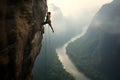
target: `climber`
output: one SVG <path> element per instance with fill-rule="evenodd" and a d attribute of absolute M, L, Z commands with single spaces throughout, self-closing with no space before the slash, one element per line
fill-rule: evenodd
<path fill-rule="evenodd" d="M 45 22 L 42 23 L 42 25 L 49 24 L 49 25 L 54 33 L 53 26 L 52 28 L 50 17 L 51 19 L 51 12 L 47 12 L 47 14 Z"/>

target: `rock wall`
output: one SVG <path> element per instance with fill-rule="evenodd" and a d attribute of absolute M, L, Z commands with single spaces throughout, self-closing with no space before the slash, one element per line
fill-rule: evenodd
<path fill-rule="evenodd" d="M 47 10 L 47 4 L 46 0 L 0 0 L 0 75 L 0 80 L 31 80 L 32 78 L 32 68 L 36 57 L 40 51 L 41 46 L 42 34 L 43 34 L 41 30 L 41 24 L 44 20 L 45 15 Z"/>

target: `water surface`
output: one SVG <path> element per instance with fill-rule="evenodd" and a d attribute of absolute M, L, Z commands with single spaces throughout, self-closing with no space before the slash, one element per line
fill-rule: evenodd
<path fill-rule="evenodd" d="M 78 35 L 74 37 L 67 42 L 61 47 L 56 49 L 56 50 L 58 57 L 62 64 L 65 70 L 71 74 L 76 80 L 91 80 L 85 76 L 82 72 L 79 72 L 75 65 L 73 63 L 68 56 L 66 52 L 66 48 L 68 45 L 70 43 L 83 36 L 87 31 L 88 27 L 84 27 L 81 33 L 81 34 Z"/>

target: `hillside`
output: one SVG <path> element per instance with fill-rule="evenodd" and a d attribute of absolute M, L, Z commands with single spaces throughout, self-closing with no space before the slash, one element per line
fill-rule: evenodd
<path fill-rule="evenodd" d="M 88 30 L 86 34 L 82 37 L 69 45 L 67 49 L 67 52 L 70 57 L 75 64 L 79 69 L 81 71 L 82 71 L 88 76 L 92 78 L 92 80 L 120 80 L 120 69 L 119 71 L 120 65 L 119 61 L 120 53 L 120 17 L 120 1 L 118 0 L 114 0 L 112 3 L 104 5 L 98 12 L 95 16 L 91 24 L 90 25 Z"/>
<path fill-rule="evenodd" d="M 64 69 L 62 64 L 59 60 L 57 54 L 55 50 L 56 48 L 56 44 L 53 43 L 55 43 L 54 39 L 53 41 L 49 41 L 48 36 L 44 36 L 43 41 L 43 46 L 42 46 L 40 54 L 38 55 L 34 64 L 33 73 L 33 80 L 75 80 L 73 76 L 71 75 L 69 74 L 71 73 L 66 72 L 66 70 Z"/>

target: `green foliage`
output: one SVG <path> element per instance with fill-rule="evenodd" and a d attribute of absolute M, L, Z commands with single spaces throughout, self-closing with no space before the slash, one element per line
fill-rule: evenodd
<path fill-rule="evenodd" d="M 95 34 L 90 38 L 89 39 L 87 35 L 83 37 L 82 37 L 74 42 L 68 45 L 67 50 L 67 52 L 69 56 L 77 67 L 78 67 L 79 71 L 81 71 L 87 75 L 89 77 L 93 79 L 91 80 L 108 80 L 104 74 L 98 69 L 97 69 L 96 65 L 99 64 L 101 59 L 100 56 L 99 52 L 101 40 L 101 34 Z"/>
<path fill-rule="evenodd" d="M 46 46 L 46 43 L 44 43 L 42 48 L 43 48 L 40 54 L 41 60 L 37 61 L 39 60 L 35 61 L 39 63 L 35 63 L 35 68 L 33 69 L 37 69 L 33 71 L 34 75 L 33 73 L 33 80 L 74 80 L 74 79 L 70 74 L 65 71 L 65 69 L 63 69 L 62 63 L 59 61 L 55 50 L 55 46 L 52 44 L 47 43 L 50 44 Z M 36 65 L 40 67 L 36 68 Z M 38 57 L 39 59 L 39 56 Z M 42 70 L 39 70 L 40 69 Z"/>
<path fill-rule="evenodd" d="M 48 64 L 47 62 L 48 68 L 48 72 L 47 73 L 48 75 L 46 80 L 74 80 L 72 76 L 64 70 L 62 65 L 58 59 L 57 55 L 56 54 L 54 47 L 53 49 L 50 49 L 50 51 L 47 56 L 47 60 Z"/>

